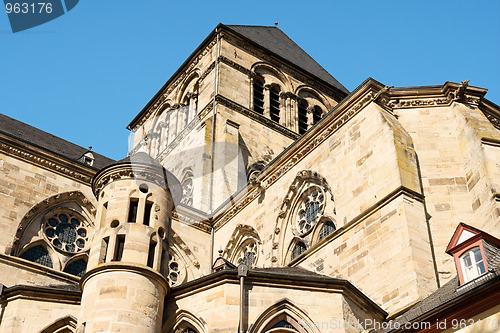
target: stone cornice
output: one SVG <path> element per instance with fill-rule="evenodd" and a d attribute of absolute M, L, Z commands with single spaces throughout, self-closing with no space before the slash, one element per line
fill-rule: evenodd
<path fill-rule="evenodd" d="M 38 274 L 49 277 L 55 280 L 59 280 L 63 283 L 72 284 L 76 284 L 80 279 L 79 277 L 44 266 L 25 259 L 14 256 L 11 256 L 0 253 L 0 264 L 4 265 L 8 265 L 16 267 L 16 269 L 29 271 L 33 274 Z"/>
<path fill-rule="evenodd" d="M 211 225 L 209 222 L 209 217 L 203 212 L 182 204 L 178 204 L 175 208 L 172 213 L 172 218 L 182 224 L 190 226 L 206 233 L 211 233 Z"/>
<path fill-rule="evenodd" d="M 18 159 L 23 160 L 30 163 L 72 179 L 78 182 L 89 186 L 92 178 L 96 174 L 97 170 L 81 165 L 76 162 L 69 160 L 51 152 L 41 149 L 19 140 L 0 134 L 0 150 L 6 154 Z"/>
<path fill-rule="evenodd" d="M 449 106 L 454 102 L 458 102 L 471 105 L 478 106 L 486 93 L 486 89 L 470 86 L 468 85 L 468 81 L 463 81 L 462 84 L 447 82 L 441 86 L 417 87 L 400 88 L 386 87 L 378 93 L 376 100 L 383 107 L 389 110 L 400 109 L 422 108 L 427 107 L 440 107 Z"/>
<path fill-rule="evenodd" d="M 245 279 L 245 284 L 255 286 L 277 288 L 298 289 L 308 291 L 316 291 L 330 293 L 337 293 L 342 294 L 363 308 L 367 309 L 379 319 L 385 318 L 388 314 L 369 298 L 348 281 L 315 274 L 314 273 L 302 275 L 289 274 L 271 269 L 268 272 L 263 269 L 250 269 L 248 275 Z M 239 278 L 237 270 L 234 270 L 224 270 L 210 274 L 195 280 L 190 281 L 172 289 L 168 297 L 167 302 L 184 298 L 195 294 L 201 290 L 205 290 L 225 284 L 239 285 Z"/>
<path fill-rule="evenodd" d="M 99 198 L 100 191 L 108 184 L 117 180 L 130 179 L 141 179 L 155 184 L 160 187 L 165 188 L 166 191 L 170 191 L 173 198 L 180 198 L 182 193 L 181 185 L 178 180 L 160 165 L 156 165 L 144 164 L 140 162 L 135 163 L 127 162 L 122 162 L 109 166 L 98 173 L 94 178 L 92 182 L 92 189 L 96 198 Z"/>
<path fill-rule="evenodd" d="M 0 304 L 10 302 L 19 299 L 46 302 L 52 302 L 60 304 L 68 304 L 79 305 L 81 300 L 81 291 L 76 291 L 52 288 L 42 287 L 38 286 L 18 285 L 5 290 L 0 300 Z"/>
<path fill-rule="evenodd" d="M 276 122 L 266 117 L 233 101 L 221 95 L 216 95 L 216 101 L 217 103 L 246 116 L 266 126 L 271 128 L 276 131 L 294 140 L 295 140 L 301 136 L 293 131 L 292 131 L 287 128 L 282 126 Z"/>

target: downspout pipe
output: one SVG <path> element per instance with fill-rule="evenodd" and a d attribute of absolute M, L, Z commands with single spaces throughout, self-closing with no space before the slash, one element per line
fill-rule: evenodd
<path fill-rule="evenodd" d="M 216 116 L 217 110 L 216 97 L 218 93 L 218 87 L 219 79 L 218 75 L 219 69 L 219 65 L 218 61 L 220 53 L 220 28 L 216 28 L 215 34 L 216 36 L 216 50 L 214 87 L 213 112 L 212 124 L 211 161 L 211 171 L 209 193 L 209 211 L 210 219 L 213 223 L 213 194 L 215 166 L 214 162 L 215 148 L 215 140 L 216 136 L 215 132 L 216 124 Z M 213 272 L 212 267 L 214 260 L 214 228 L 212 224 L 211 228 L 210 261 L 209 265 L 211 274 Z"/>
<path fill-rule="evenodd" d="M 244 324 L 243 326 L 244 311 L 245 297 L 244 288 L 245 278 L 248 274 L 248 267 L 247 265 L 243 263 L 238 266 L 238 275 L 240 279 L 240 292 L 239 313 L 239 333 L 245 333 Z"/>

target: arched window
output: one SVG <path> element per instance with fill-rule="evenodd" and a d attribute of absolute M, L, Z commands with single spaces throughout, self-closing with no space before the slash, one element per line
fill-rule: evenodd
<path fill-rule="evenodd" d="M 334 232 L 336 229 L 336 228 L 333 222 L 329 221 L 328 220 L 321 228 L 319 234 L 318 240 L 322 240 L 323 239 Z"/>
<path fill-rule="evenodd" d="M 52 268 L 53 266 L 52 260 L 48 252 L 43 246 L 39 245 L 37 245 L 29 248 L 20 255 L 21 258 Z"/>
<path fill-rule="evenodd" d="M 466 283 L 480 276 L 486 272 L 484 262 L 481 251 L 479 247 L 475 247 L 463 254 L 460 258 L 464 280 Z"/>
<path fill-rule="evenodd" d="M 282 320 L 274 325 L 273 325 L 272 329 L 277 328 L 285 328 L 294 330 L 294 327 L 290 323 L 285 320 Z"/>
<path fill-rule="evenodd" d="M 78 260 L 73 261 L 66 266 L 64 270 L 64 272 L 81 277 L 85 274 L 87 267 L 87 263 L 86 261 L 82 259 L 78 259 Z"/>
<path fill-rule="evenodd" d="M 237 264 L 244 263 L 248 266 L 251 267 L 256 263 L 258 254 L 258 248 L 257 243 L 253 238 L 252 240 L 245 242 L 241 247 L 239 251 L 238 255 Z"/>
<path fill-rule="evenodd" d="M 307 114 L 307 103 L 304 99 L 299 102 L 298 109 L 298 128 L 299 134 L 302 134 L 306 132 L 308 127 Z"/>
<path fill-rule="evenodd" d="M 280 119 L 280 106 L 279 93 L 280 93 L 279 89 L 276 85 L 272 85 L 270 89 L 270 116 L 271 120 L 272 120 L 279 123 Z"/>
<path fill-rule="evenodd" d="M 294 248 L 291 256 L 291 260 L 293 260 L 298 257 L 307 250 L 306 245 L 305 246 L 304 242 L 298 242 L 295 246 Z"/>
<path fill-rule="evenodd" d="M 313 124 L 314 124 L 318 123 L 321 119 L 322 117 L 322 113 L 323 113 L 320 107 L 319 106 L 315 106 L 313 110 Z"/>
<path fill-rule="evenodd" d="M 182 196 L 181 203 L 186 205 L 191 206 L 193 202 L 193 178 L 194 178 L 193 174 L 190 170 L 186 172 L 184 176 L 181 184 L 183 193 Z"/>
<path fill-rule="evenodd" d="M 255 79 L 253 83 L 253 110 L 259 114 L 263 114 L 264 112 L 264 91 L 263 82 L 259 79 Z"/>

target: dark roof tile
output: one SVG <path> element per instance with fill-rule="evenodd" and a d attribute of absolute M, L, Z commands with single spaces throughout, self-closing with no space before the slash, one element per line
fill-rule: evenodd
<path fill-rule="evenodd" d="M 349 91 L 341 84 L 290 38 L 277 27 L 263 26 L 225 25 L 228 28 L 284 59 L 331 85 L 348 95 Z"/>
<path fill-rule="evenodd" d="M 78 160 L 89 150 L 53 135 L 14 119 L 0 113 L 0 133 L 8 136 L 12 138 L 20 140 L 31 145 L 61 156 L 67 159 L 83 164 L 83 163 Z M 93 152 L 92 153 L 95 159 L 93 166 L 94 169 L 100 169 L 115 162 L 115 161 L 97 153 Z"/>

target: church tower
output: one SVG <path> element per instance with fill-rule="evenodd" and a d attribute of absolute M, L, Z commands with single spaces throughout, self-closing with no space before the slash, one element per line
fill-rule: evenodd
<path fill-rule="evenodd" d="M 170 219 L 175 199 L 180 197 L 180 185 L 177 180 L 145 153 L 138 153 L 102 170 L 94 177 L 92 185 L 93 191 L 98 201 L 98 214 L 96 220 L 96 231 L 92 242 L 87 273 L 81 278 L 82 298 L 81 309 L 78 325 L 78 332 L 161 332 L 164 299 L 170 289 L 166 277 L 168 273 L 168 242 L 170 226 Z"/>

